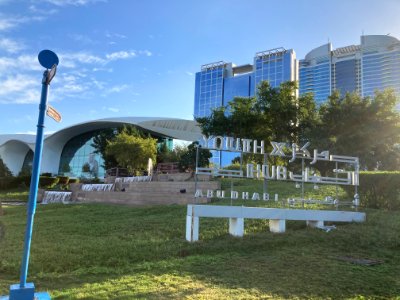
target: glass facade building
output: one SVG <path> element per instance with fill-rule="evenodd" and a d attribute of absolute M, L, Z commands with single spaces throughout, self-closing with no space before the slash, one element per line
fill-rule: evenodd
<path fill-rule="evenodd" d="M 225 73 L 228 66 L 225 62 L 218 62 L 202 66 L 201 72 L 196 73 L 195 106 L 194 116 L 198 117 L 202 117 L 207 116 L 212 109 L 219 107 L 223 105 L 223 78 Z"/>
<path fill-rule="evenodd" d="M 400 41 L 393 37 L 387 36 L 364 36 L 361 38 L 362 52 L 362 58 L 361 62 L 362 68 L 362 94 L 365 96 L 372 96 L 375 90 L 379 89 L 379 90 L 387 88 L 393 88 L 398 95 L 400 95 Z"/>
<path fill-rule="evenodd" d="M 297 65 L 294 50 L 286 50 L 283 48 L 277 48 L 266 51 L 256 53 L 254 61 L 255 71 L 255 87 L 257 87 L 261 81 L 267 81 L 274 87 L 278 87 L 282 83 L 286 81 L 293 81 L 297 80 Z"/>
<path fill-rule="evenodd" d="M 295 52 L 291 49 L 287 50 L 283 48 L 278 48 L 256 53 L 252 64 L 237 66 L 231 63 L 219 62 L 203 65 L 200 72 L 196 73 L 195 84 L 194 111 L 194 117 L 203 117 L 208 116 L 212 113 L 212 109 L 226 105 L 236 97 L 251 97 L 255 95 L 257 91 L 257 87 L 260 82 L 267 80 L 274 87 L 278 87 L 282 82 L 289 81 L 298 81 L 297 75 L 298 70 Z M 224 153 L 219 153 L 214 150 L 212 160 L 213 164 L 225 164 L 230 163 L 234 154 Z"/>
<path fill-rule="evenodd" d="M 299 93 L 304 94 L 309 92 L 313 93 L 317 103 L 325 102 L 331 93 L 337 89 L 342 95 L 348 92 L 355 92 L 362 96 L 373 96 L 376 90 L 382 90 L 388 88 L 393 88 L 399 96 L 400 94 L 400 41 L 395 38 L 390 36 L 374 35 L 362 36 L 360 45 L 352 45 L 332 50 L 332 44 L 330 43 L 319 47 L 309 52 L 304 59 L 299 61 Z"/>
<path fill-rule="evenodd" d="M 262 81 L 267 80 L 274 87 L 278 87 L 282 82 L 298 80 L 297 71 L 297 62 L 295 52 L 291 49 L 278 48 L 256 53 L 252 64 L 237 66 L 231 63 L 227 63 L 222 61 L 203 65 L 200 72 L 196 73 L 195 84 L 194 111 L 194 117 L 202 117 L 209 116 L 214 108 L 225 106 L 235 97 L 250 97 L 256 94 L 257 85 Z"/>
<path fill-rule="evenodd" d="M 98 135 L 102 130 L 95 130 L 78 135 L 67 141 L 63 148 L 60 159 L 59 169 L 58 173 L 62 175 L 78 178 L 105 178 L 104 160 L 101 154 L 95 152 L 96 149 L 92 146 L 94 137 Z M 157 138 L 157 144 L 159 148 L 164 142 L 169 150 L 173 149 L 173 138 Z M 118 128 L 114 128 L 115 132 Z"/>
<path fill-rule="evenodd" d="M 100 131 L 92 131 L 74 137 L 66 143 L 61 154 L 59 169 L 59 174 L 68 175 L 66 176 L 81 178 L 104 178 L 105 173 L 104 166 L 104 161 L 101 155 L 95 152 L 95 149 L 92 145 L 93 139 Z"/>

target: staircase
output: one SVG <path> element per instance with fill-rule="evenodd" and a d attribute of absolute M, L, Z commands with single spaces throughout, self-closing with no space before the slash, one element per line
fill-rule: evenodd
<path fill-rule="evenodd" d="M 86 191 L 77 191 L 76 196 L 76 200 L 86 203 L 108 203 L 132 205 L 157 205 L 180 204 L 204 203 L 208 200 L 204 198 L 200 199 L 194 198 L 196 184 L 194 181 L 178 182 L 171 182 L 154 181 L 150 182 L 140 182 L 120 183 L 115 185 L 115 191 L 108 192 Z M 216 181 L 201 182 L 197 182 L 197 189 L 201 189 L 205 191 L 209 189 L 214 190 L 220 189 L 220 182 Z"/>

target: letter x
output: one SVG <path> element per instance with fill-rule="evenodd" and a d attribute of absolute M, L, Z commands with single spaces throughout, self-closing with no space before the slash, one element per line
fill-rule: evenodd
<path fill-rule="evenodd" d="M 270 155 L 277 156 L 285 156 L 284 152 L 283 151 L 283 147 L 287 146 L 286 145 L 285 143 L 271 142 L 271 144 L 273 148 L 272 153 L 271 151 Z"/>

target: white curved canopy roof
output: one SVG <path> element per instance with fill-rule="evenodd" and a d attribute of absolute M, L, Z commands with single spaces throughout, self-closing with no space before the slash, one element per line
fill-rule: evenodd
<path fill-rule="evenodd" d="M 186 120 L 174 118 L 142 117 L 120 117 L 118 118 L 110 118 L 88 121 L 67 127 L 45 137 L 42 160 L 42 172 L 48 172 L 57 173 L 59 162 L 63 147 L 72 138 L 78 135 L 95 130 L 116 127 L 125 124 L 130 124 L 149 132 L 157 136 L 182 140 L 191 141 L 195 141 L 201 139 L 201 131 L 196 122 L 191 120 Z M 26 154 L 30 149 L 34 150 L 36 136 L 27 134 L 5 134 L 0 136 L 0 155 L 6 164 L 11 167 L 13 173 L 17 174 L 21 167 Z M 19 148 L 18 154 L 15 152 L 14 148 Z"/>

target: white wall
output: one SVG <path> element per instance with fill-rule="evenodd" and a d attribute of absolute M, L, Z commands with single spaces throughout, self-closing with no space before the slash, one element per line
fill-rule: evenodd
<path fill-rule="evenodd" d="M 0 146 L 0 155 L 3 161 L 14 175 L 18 175 L 21 170 L 25 157 L 29 150 L 29 146 L 22 142 L 13 140 L 6 143 Z"/>

